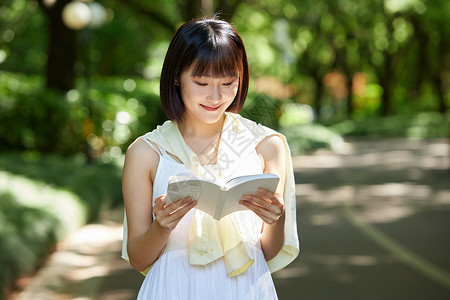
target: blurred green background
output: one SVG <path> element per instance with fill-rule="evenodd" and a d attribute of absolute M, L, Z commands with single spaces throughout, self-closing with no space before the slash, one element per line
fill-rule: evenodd
<path fill-rule="evenodd" d="M 338 153 L 347 137 L 371 137 L 443 138 L 449 135 L 450 75 L 450 2 L 445 0 L 261 0 L 223 0 L 219 1 L 183 0 L 108 0 L 88 1 L 89 8 L 103 20 L 76 30 L 69 29 L 62 20 L 63 10 L 70 0 L 7 0 L 0 3 L 0 285 L 3 295 L 13 289 L 18 276 L 33 273 L 42 263 L 57 241 L 79 226 L 97 219 L 101 211 L 121 205 L 121 165 L 126 148 L 138 136 L 153 129 L 166 120 L 159 98 L 159 75 L 167 46 L 176 28 L 182 23 L 195 17 L 212 16 L 215 12 L 235 26 L 245 43 L 251 71 L 251 83 L 248 99 L 241 114 L 283 132 L 287 137 L 294 155 L 309 153 L 324 148 Z"/>

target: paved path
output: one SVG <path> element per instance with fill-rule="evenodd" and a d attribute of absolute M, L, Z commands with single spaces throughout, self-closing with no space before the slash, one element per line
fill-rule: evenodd
<path fill-rule="evenodd" d="M 350 141 L 346 153 L 337 155 L 326 152 L 294 157 L 297 187 L 298 224 L 301 244 L 301 255 L 286 268 L 273 274 L 274 279 L 280 299 L 327 300 L 369 300 L 373 299 L 394 300 L 450 300 L 450 194 L 449 149 L 445 139 L 421 141 L 417 140 L 391 139 L 381 140 Z M 121 243 L 121 211 L 105 213 L 102 223 L 88 225 L 68 238 L 49 259 L 45 266 L 29 284 L 25 290 L 13 299 L 85 299 L 116 300 L 135 299 L 143 277 L 119 258 Z"/>

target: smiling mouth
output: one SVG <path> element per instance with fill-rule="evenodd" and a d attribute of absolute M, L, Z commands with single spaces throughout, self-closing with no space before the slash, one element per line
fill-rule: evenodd
<path fill-rule="evenodd" d="M 212 111 L 217 111 L 222 105 L 222 104 L 214 106 L 208 106 L 201 104 L 200 104 L 205 110 Z"/>

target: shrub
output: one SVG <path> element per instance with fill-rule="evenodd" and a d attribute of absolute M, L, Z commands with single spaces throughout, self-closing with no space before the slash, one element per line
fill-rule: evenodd
<path fill-rule="evenodd" d="M 56 234 L 55 229 L 60 225 L 56 217 L 40 208 L 22 206 L 13 194 L 2 192 L 0 195 L 0 264 L 2 267 L 2 272 L 0 272 L 0 286 L 5 287 L 10 286 L 19 275 L 32 272 L 40 263 L 54 245 L 56 241 Z"/>
<path fill-rule="evenodd" d="M 94 158 L 103 158 L 107 161 L 117 158 L 136 137 L 152 129 L 166 120 L 165 115 L 159 100 L 157 83 L 140 79 L 122 78 L 109 78 L 93 81 L 91 85 L 87 86 L 85 81 L 81 80 L 77 83 L 77 89 L 64 93 L 45 89 L 41 78 L 14 73 L 0 72 L 0 118 L 2 122 L 0 129 L 0 148 L 12 150 L 35 150 L 47 153 L 58 153 L 67 155 L 82 152 Z"/>
<path fill-rule="evenodd" d="M 339 135 L 333 131 L 322 125 L 313 123 L 308 124 L 300 124 L 287 127 L 280 130 L 286 137 L 288 141 L 292 154 L 295 155 L 309 153 L 319 149 L 326 149 L 338 152 L 344 147 L 344 139 Z"/>
<path fill-rule="evenodd" d="M 86 164 L 84 159 L 79 157 L 71 157 L 67 158 L 55 155 L 43 155 L 36 152 L 27 152 L 22 154 L 16 153 L 0 153 L 0 213 L 0 263 L 2 269 L 0 273 L 0 292 L 11 285 L 20 275 L 32 273 L 38 267 L 54 246 L 55 242 L 87 222 L 97 219 L 101 210 L 105 210 L 122 203 L 121 186 L 121 168 L 112 164 L 96 163 Z"/>
<path fill-rule="evenodd" d="M 369 118 L 358 120 L 348 120 L 329 126 L 339 134 L 345 136 L 388 137 L 398 137 L 421 138 L 443 137 L 447 136 L 449 128 L 447 124 L 450 120 L 450 115 L 444 115 L 437 112 L 423 112 L 412 115 L 400 115 L 376 118 Z"/>

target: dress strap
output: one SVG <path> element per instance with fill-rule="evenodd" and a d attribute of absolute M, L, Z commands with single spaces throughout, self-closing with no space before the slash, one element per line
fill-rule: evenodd
<path fill-rule="evenodd" d="M 144 138 L 140 138 L 145 142 L 154 150 L 161 156 L 166 156 L 167 154 L 167 152 L 158 145 L 151 142 L 148 139 Z"/>
<path fill-rule="evenodd" d="M 141 137 L 141 139 L 147 143 L 151 148 L 157 152 L 160 156 L 165 158 L 169 160 L 178 164 L 182 164 L 182 163 L 176 160 L 167 152 L 161 147 L 157 144 L 152 143 L 151 141 L 145 138 Z"/>

